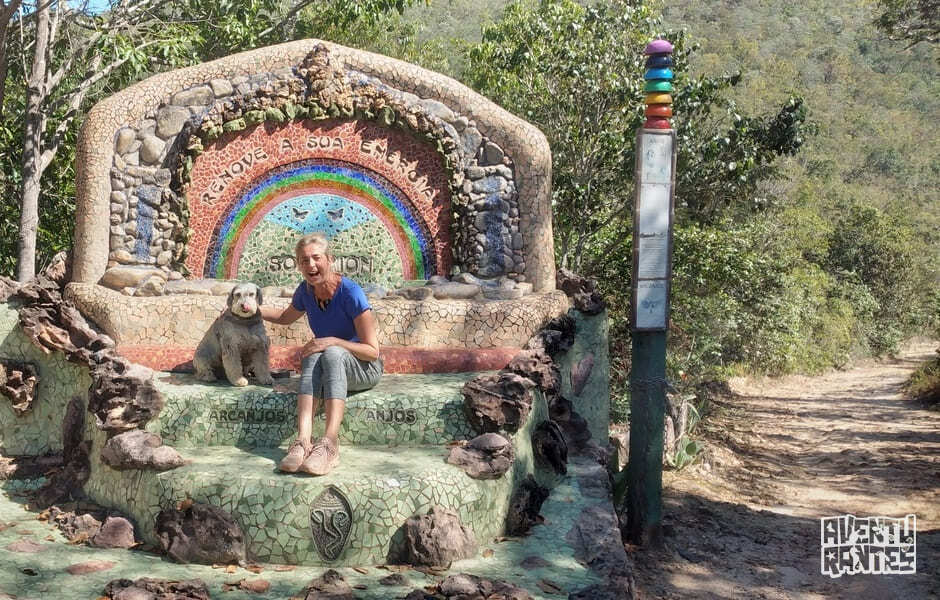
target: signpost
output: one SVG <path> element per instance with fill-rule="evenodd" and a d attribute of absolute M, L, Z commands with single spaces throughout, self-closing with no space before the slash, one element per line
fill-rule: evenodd
<path fill-rule="evenodd" d="M 668 327 L 670 295 L 676 152 L 676 136 L 669 119 L 672 115 L 672 70 L 672 45 L 664 40 L 656 40 L 647 45 L 646 98 L 646 123 L 637 133 L 636 154 L 633 253 L 633 281 L 631 314 L 632 344 L 630 438 L 627 497 L 627 538 L 639 545 L 659 545 L 662 541 L 662 466 L 666 381 L 665 377 L 666 333 Z"/>

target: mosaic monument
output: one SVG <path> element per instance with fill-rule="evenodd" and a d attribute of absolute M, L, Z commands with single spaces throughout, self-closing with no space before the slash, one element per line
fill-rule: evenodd
<path fill-rule="evenodd" d="M 557 290 L 551 239 L 550 152 L 541 132 L 449 78 L 395 60 L 312 39 L 236 55 L 153 77 L 103 101 L 91 111 L 81 133 L 77 162 L 77 220 L 70 278 L 62 297 L 82 313 L 66 314 L 42 290 L 0 305 L 0 359 L 33 364 L 38 393 L 31 411 L 0 401 L 0 449 L 5 454 L 87 451 L 87 471 L 75 480 L 92 500 L 132 517 L 141 540 L 164 544 L 166 514 L 196 502 L 228 513 L 242 532 L 250 559 L 294 564 L 365 565 L 395 560 L 408 541 L 406 523 L 433 510 L 449 511 L 478 542 L 523 529 L 517 507 L 536 502 L 564 478 L 566 454 L 593 439 L 606 444 L 609 406 L 606 315 L 601 304 L 580 301 L 594 289 L 568 281 Z M 283 376 L 271 387 L 199 383 L 190 373 L 192 353 L 239 280 L 264 286 L 265 303 L 284 307 L 298 281 L 293 254 L 294 240 L 310 231 L 325 231 L 336 252 L 335 268 L 364 285 L 374 309 L 387 374 L 375 389 L 351 396 L 342 429 L 343 463 L 331 476 L 316 478 L 280 474 L 274 469 L 292 435 L 297 378 Z M 272 368 L 297 369 L 299 348 L 310 336 L 304 319 L 290 326 L 268 325 Z M 471 469 L 452 456 L 454 446 L 493 464 Z M 58 438 L 62 421 L 73 423 L 68 444 Z"/>

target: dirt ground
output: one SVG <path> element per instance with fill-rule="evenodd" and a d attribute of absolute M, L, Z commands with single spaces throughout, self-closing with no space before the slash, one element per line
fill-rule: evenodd
<path fill-rule="evenodd" d="M 701 464 L 664 475 L 664 526 L 666 546 L 661 552 L 628 548 L 637 566 L 636 589 L 639 598 L 894 599 L 915 600 L 940 597 L 940 413 L 925 410 L 901 398 L 900 389 L 911 371 L 934 354 L 938 343 L 923 341 L 909 345 L 896 359 L 862 363 L 846 370 L 813 377 L 731 381 L 733 396 L 719 400 L 703 428 L 708 449 Z M 820 573 L 820 518 L 840 515 L 901 517 L 916 514 L 916 575 L 844 575 L 835 579 Z"/>

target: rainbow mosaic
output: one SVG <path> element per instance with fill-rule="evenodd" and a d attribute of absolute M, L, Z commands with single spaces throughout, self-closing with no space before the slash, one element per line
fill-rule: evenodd
<path fill-rule="evenodd" d="M 449 272 L 452 263 L 449 177 L 435 148 L 407 133 L 368 122 L 336 120 L 317 124 L 297 121 L 274 127 L 265 125 L 221 137 L 195 160 L 186 192 L 190 207 L 190 237 L 185 263 L 191 277 L 250 280 L 261 285 L 294 285 L 297 280 L 293 248 L 295 240 L 305 233 L 322 230 L 331 240 L 338 270 L 360 282 L 395 287 L 405 280 L 424 279 Z"/>
<path fill-rule="evenodd" d="M 357 280 L 386 284 L 405 279 L 424 279 L 436 273 L 436 256 L 426 223 L 412 208 L 402 192 L 382 176 L 348 163 L 312 159 L 272 169 L 249 188 L 228 211 L 212 235 L 203 277 L 253 280 L 263 284 L 289 283 L 297 279 L 293 267 L 292 243 L 299 235 L 322 230 L 335 244 L 336 252 L 346 265 L 345 271 L 354 270 Z M 264 250 L 266 240 L 286 240 L 288 245 L 281 254 L 271 254 L 259 265 L 258 252 L 249 252 L 257 260 L 240 260 L 247 250 Z M 377 242 L 367 256 L 353 254 L 343 241 L 367 238 Z M 375 269 L 382 255 L 374 250 L 391 244 L 401 262 Z M 270 272 L 283 273 L 283 283 L 280 277 L 270 278 Z"/>

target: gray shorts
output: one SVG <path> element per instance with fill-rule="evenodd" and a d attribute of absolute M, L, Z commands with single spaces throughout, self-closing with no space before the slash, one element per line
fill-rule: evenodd
<path fill-rule="evenodd" d="M 349 392 L 369 389 L 375 386 L 378 382 L 383 370 L 383 362 L 381 358 L 371 361 L 359 360 L 347 350 L 339 346 L 331 346 L 322 352 L 309 355 L 302 360 L 302 366 L 299 393 L 303 395 L 310 395 L 322 399 L 346 399 Z"/>

